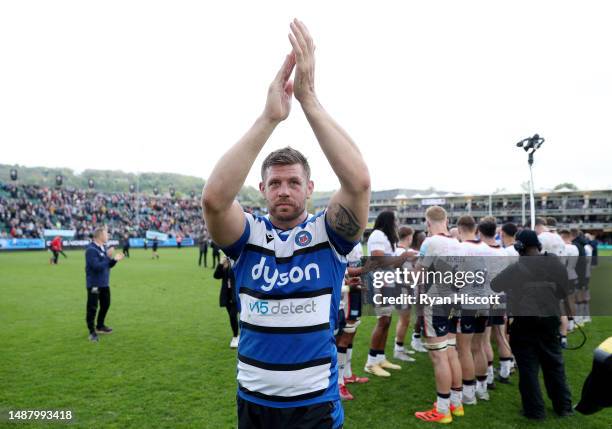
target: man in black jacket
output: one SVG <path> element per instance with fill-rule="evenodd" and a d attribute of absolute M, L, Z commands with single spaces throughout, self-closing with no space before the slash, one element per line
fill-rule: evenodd
<path fill-rule="evenodd" d="M 235 286 L 235 279 L 230 260 L 226 257 L 224 257 L 221 262 L 217 265 L 213 275 L 214 279 L 222 279 L 219 300 L 220 307 L 225 307 L 228 313 L 233 334 L 230 344 L 230 348 L 238 348 L 238 319 L 237 302 Z"/>
<path fill-rule="evenodd" d="M 544 419 L 545 409 L 538 378 L 539 370 L 541 365 L 548 397 L 552 400 L 554 411 L 560 416 L 572 415 L 571 395 L 567 385 L 563 358 L 559 340 L 560 312 L 559 301 L 567 296 L 569 289 L 569 283 L 566 269 L 555 255 L 541 254 L 541 245 L 534 231 L 524 230 L 518 234 L 515 246 L 520 256 L 519 261 L 509 266 L 492 280 L 491 287 L 494 292 L 506 292 L 508 303 L 508 311 L 513 318 L 510 328 L 510 345 L 515 357 L 519 372 L 519 388 L 521 396 L 524 416 L 531 419 Z"/>
<path fill-rule="evenodd" d="M 94 232 L 93 241 L 87 246 L 85 254 L 86 262 L 86 283 L 87 295 L 86 320 L 89 331 L 89 341 L 98 342 L 98 337 L 97 333 L 110 334 L 113 330 L 104 324 L 106 314 L 110 306 L 110 291 L 109 282 L 110 270 L 119 261 L 123 259 L 124 255 L 119 253 L 113 256 L 113 248 L 107 249 L 106 244 L 108 240 L 108 233 L 105 227 L 97 227 Z M 100 311 L 98 312 L 97 323 L 94 329 L 94 322 L 98 306 L 98 300 L 100 303 Z"/>
<path fill-rule="evenodd" d="M 208 234 L 205 230 L 201 235 L 199 239 L 199 254 L 198 265 L 202 267 L 202 261 L 203 259 L 205 269 L 207 266 L 207 254 L 208 252 L 209 238 Z"/>

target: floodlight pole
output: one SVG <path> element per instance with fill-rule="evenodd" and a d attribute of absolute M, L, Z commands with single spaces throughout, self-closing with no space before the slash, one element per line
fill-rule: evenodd
<path fill-rule="evenodd" d="M 534 191 L 533 172 L 534 154 L 537 149 L 539 149 L 545 140 L 545 139 L 536 134 L 534 136 L 524 139 L 515 145 L 524 149 L 528 154 L 528 161 L 530 172 L 529 190 L 530 194 L 530 213 L 531 229 L 533 230 L 535 227 L 535 202 Z"/>
<path fill-rule="evenodd" d="M 530 173 L 530 215 L 531 229 L 534 230 L 535 226 L 535 200 L 534 193 L 533 170 L 533 151 L 529 155 L 528 161 Z"/>

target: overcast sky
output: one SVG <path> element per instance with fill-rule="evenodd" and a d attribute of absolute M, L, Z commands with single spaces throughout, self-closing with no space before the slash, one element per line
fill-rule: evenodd
<path fill-rule="evenodd" d="M 133 172 L 164 171 L 207 177 L 218 157 L 246 131 L 264 107 L 267 87 L 291 47 L 287 38 L 290 20 L 297 16 L 307 24 L 317 46 L 316 90 L 323 105 L 353 137 L 368 162 L 374 190 L 402 187 L 488 193 L 498 188 L 517 189 L 529 177 L 525 153 L 515 147 L 517 141 L 538 131 L 547 141 L 536 155 L 535 184 L 539 189 L 570 181 L 582 188 L 612 187 L 612 8 L 609 1 L 438 1 L 434 2 L 274 1 L 78 1 L 4 1 L 0 6 L 0 163 L 55 167 L 117 169 Z M 295 99 L 291 115 L 275 132 L 251 172 L 246 184 L 257 186 L 260 161 L 269 151 L 290 144 L 310 157 L 316 191 L 339 187 Z"/>

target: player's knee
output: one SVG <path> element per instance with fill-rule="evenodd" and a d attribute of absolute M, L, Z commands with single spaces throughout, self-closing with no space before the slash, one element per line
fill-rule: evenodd
<path fill-rule="evenodd" d="M 386 329 L 390 327 L 391 321 L 391 317 L 389 316 L 380 316 L 377 321 L 377 325 L 381 328 Z"/>

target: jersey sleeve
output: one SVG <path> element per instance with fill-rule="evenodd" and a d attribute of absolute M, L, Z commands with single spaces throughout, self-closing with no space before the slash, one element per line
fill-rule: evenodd
<path fill-rule="evenodd" d="M 433 264 L 435 257 L 433 250 L 432 242 L 430 238 L 426 238 L 422 244 L 420 249 L 418 258 L 419 264 L 425 268 L 430 268 Z"/>
<path fill-rule="evenodd" d="M 373 230 L 369 237 L 367 244 L 367 248 L 370 257 L 373 251 L 381 251 L 385 252 L 387 249 L 387 245 L 388 239 L 382 231 L 378 230 Z"/>
<path fill-rule="evenodd" d="M 251 233 L 251 225 L 254 220 L 253 216 L 249 213 L 245 213 L 245 227 L 243 232 L 240 238 L 234 243 L 220 249 L 231 259 L 236 261 L 242 252 L 248 241 Z"/>

